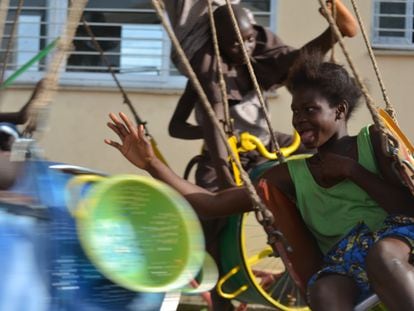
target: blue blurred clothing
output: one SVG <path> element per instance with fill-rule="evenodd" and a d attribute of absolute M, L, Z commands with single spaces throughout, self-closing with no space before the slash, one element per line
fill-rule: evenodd
<path fill-rule="evenodd" d="M 0 285 L 0 311 L 119 311 L 126 310 L 159 311 L 164 297 L 164 293 L 138 293 L 130 291 L 114 284 L 97 271 L 85 255 L 78 241 L 75 221 L 70 215 L 65 204 L 65 186 L 71 175 L 58 172 L 48 168 L 52 163 L 44 161 L 26 161 L 24 175 L 19 178 L 11 191 L 35 198 L 37 205 L 45 209 L 48 220 L 37 220 L 33 217 L 9 214 L 0 210 L 0 267 L 2 267 L 2 281 Z"/>

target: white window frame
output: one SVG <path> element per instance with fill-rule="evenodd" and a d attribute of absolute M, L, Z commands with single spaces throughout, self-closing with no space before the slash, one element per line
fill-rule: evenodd
<path fill-rule="evenodd" d="M 413 33 L 414 29 L 413 20 L 413 16 L 414 0 L 393 0 L 389 1 L 379 0 L 374 0 L 373 6 L 372 39 L 372 44 L 373 48 L 382 49 L 405 50 L 414 50 Z M 380 29 L 380 17 L 381 19 L 380 4 L 383 3 L 406 3 L 406 10 L 404 15 L 398 17 L 404 17 L 405 21 L 405 28 L 400 30 L 405 34 L 401 37 L 389 36 L 382 35 L 379 33 L 385 29 Z M 394 16 L 390 14 L 388 14 L 383 16 Z M 391 29 L 394 31 L 399 31 L 397 30 Z"/>
<path fill-rule="evenodd" d="M 68 16 L 64 13 L 67 6 L 68 0 L 47 0 L 49 6 L 55 9 L 56 13 L 51 15 L 50 10 L 47 11 L 46 20 L 47 25 L 56 25 L 63 24 L 67 17 Z M 40 71 L 28 70 L 19 76 L 16 80 L 15 84 L 31 84 L 35 83 L 43 77 L 45 71 Z M 46 44 L 52 42 L 54 38 L 58 37 L 61 31 L 58 27 L 47 27 L 46 37 L 48 38 Z M 6 70 L 5 75 L 5 79 L 15 71 Z M 46 58 L 46 63 L 50 62 L 50 53 Z"/>
<path fill-rule="evenodd" d="M 168 70 L 161 70 L 162 74 L 157 76 L 145 75 L 137 75 L 130 79 L 124 79 L 121 73 L 117 75 L 123 87 L 134 89 L 155 89 L 160 90 L 177 89 L 181 89 L 185 86 L 186 78 L 180 75 L 170 75 Z M 60 85 L 71 87 L 82 87 L 93 88 L 95 87 L 116 88 L 116 85 L 111 75 L 107 73 L 71 72 L 65 71 L 60 74 Z M 67 17 L 66 12 L 67 12 L 68 0 L 47 0 L 49 7 L 54 9 L 52 12 L 49 8 L 46 19 L 48 26 L 46 35 L 49 42 L 60 35 L 65 21 Z M 29 70 L 24 73 L 16 80 L 15 84 L 32 84 L 37 82 L 44 75 L 44 71 Z M 162 69 L 169 69 L 170 63 L 169 52 L 171 48 L 171 43 L 167 33 L 163 29 L 162 42 L 163 51 L 162 54 Z M 270 12 L 255 12 L 259 15 L 269 15 L 270 29 L 275 30 L 277 24 L 276 21 L 277 4 L 278 0 L 270 0 Z M 14 72 L 11 70 L 6 70 L 6 78 Z M 51 55 L 46 57 L 46 62 L 50 61 Z M 49 25 L 62 25 L 59 27 L 54 27 Z"/>

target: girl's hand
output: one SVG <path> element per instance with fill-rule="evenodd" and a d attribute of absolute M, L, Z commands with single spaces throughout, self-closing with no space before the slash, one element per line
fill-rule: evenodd
<path fill-rule="evenodd" d="M 109 116 L 112 121 L 107 123 L 108 127 L 116 133 L 120 139 L 121 143 L 116 142 L 105 138 L 105 143 L 119 150 L 131 163 L 140 168 L 146 170 L 155 156 L 151 144 L 146 137 L 144 127 L 143 125 L 134 126 L 127 116 L 122 111 L 119 115 L 122 121 L 113 113 L 110 113 Z"/>
<path fill-rule="evenodd" d="M 355 165 L 358 165 L 357 161 L 349 157 L 343 156 L 333 153 L 328 153 L 321 155 L 319 154 L 320 165 L 321 173 L 322 178 L 326 181 L 330 181 L 331 182 L 336 181 L 340 181 L 347 178 L 351 178 L 353 169 L 355 168 Z"/>

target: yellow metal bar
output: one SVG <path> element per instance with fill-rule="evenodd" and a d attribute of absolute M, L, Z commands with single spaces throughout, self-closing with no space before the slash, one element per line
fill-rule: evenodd
<path fill-rule="evenodd" d="M 243 285 L 233 292 L 231 293 L 225 293 L 222 288 L 225 282 L 240 271 L 240 266 L 236 266 L 230 270 L 227 274 L 220 278 L 220 279 L 217 284 L 217 290 L 220 296 L 221 296 L 228 299 L 234 299 L 242 293 L 248 289 L 248 285 Z M 272 247 L 268 246 L 259 253 L 251 257 L 247 260 L 248 265 L 252 265 L 256 263 L 262 259 L 272 254 L 273 252 Z"/>

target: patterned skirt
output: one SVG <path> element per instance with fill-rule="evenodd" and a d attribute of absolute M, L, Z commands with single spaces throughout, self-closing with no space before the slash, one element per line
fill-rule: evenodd
<path fill-rule="evenodd" d="M 325 255 L 323 260 L 324 264 L 322 268 L 309 280 L 308 287 L 315 283 L 315 281 L 324 275 L 329 274 L 337 274 L 351 277 L 356 283 L 359 290 L 358 302 L 362 301 L 373 293 L 367 277 L 365 259 L 369 250 L 373 244 L 387 237 L 393 237 L 401 239 L 411 246 L 410 261 L 413 264 L 414 254 L 414 218 L 398 215 L 390 215 L 385 219 L 381 228 L 375 231 L 371 231 L 366 224 L 362 222 L 358 224 L 343 238 Z"/>

